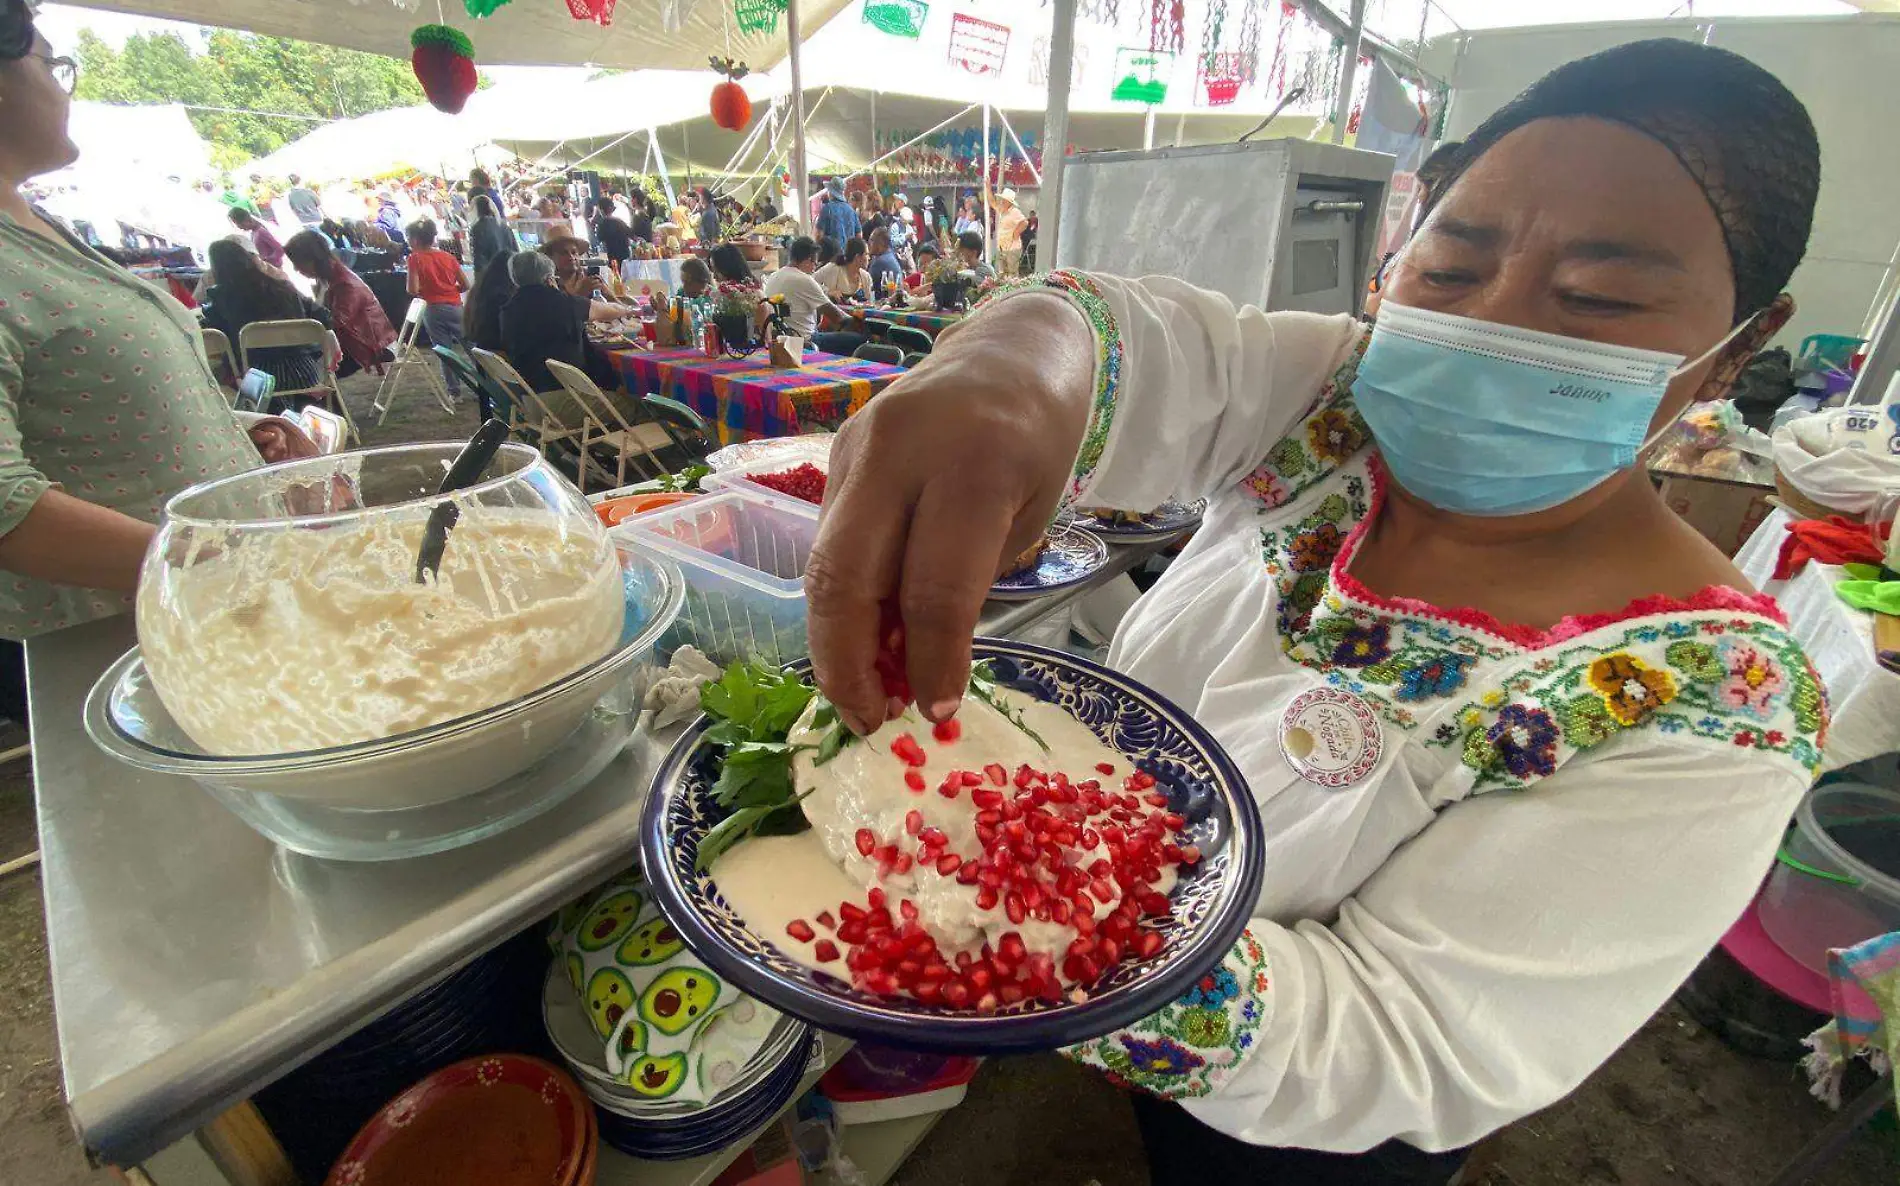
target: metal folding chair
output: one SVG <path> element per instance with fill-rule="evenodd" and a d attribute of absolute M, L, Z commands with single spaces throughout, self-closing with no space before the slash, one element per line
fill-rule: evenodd
<path fill-rule="evenodd" d="M 867 315 L 862 321 L 863 332 L 871 342 L 882 342 L 894 327 L 893 323 L 883 318 L 872 317 Z"/>
<path fill-rule="evenodd" d="M 896 346 L 907 353 L 926 355 L 930 353 L 934 344 L 933 339 L 923 331 L 912 327 L 893 325 L 887 332 L 886 339 L 890 345 Z"/>
<path fill-rule="evenodd" d="M 468 358 L 452 347 L 433 345 L 432 351 L 456 372 L 462 381 L 483 398 L 488 406 L 487 414 L 500 418 L 508 425 L 512 436 L 520 430 L 518 406 L 505 389 L 484 373 Z"/>
<path fill-rule="evenodd" d="M 238 356 L 227 336 L 217 329 L 203 328 L 202 333 L 203 344 L 207 360 L 220 386 L 229 389 L 235 398 L 237 384 L 243 379 L 243 372 L 239 365 Z"/>
<path fill-rule="evenodd" d="M 701 463 L 716 447 L 706 421 L 688 405 L 668 397 L 648 394 L 642 397 L 642 402 L 651 412 L 654 418 L 674 444 L 684 455 L 684 464 Z"/>
<path fill-rule="evenodd" d="M 661 425 L 652 423 L 632 424 L 583 370 L 561 361 L 549 359 L 548 369 L 587 414 L 591 431 L 582 440 L 583 472 L 587 463 L 601 464 L 593 451 L 599 447 L 612 449 L 614 460 L 614 489 L 627 484 L 626 470 L 629 460 L 638 462 L 649 476 L 657 477 L 667 472 L 655 452 L 671 442 Z"/>
<path fill-rule="evenodd" d="M 555 446 L 567 441 L 577 447 L 587 430 L 587 424 L 557 415 L 540 393 L 536 392 L 505 358 L 493 352 L 472 346 L 470 352 L 478 367 L 504 391 L 517 409 L 517 430 L 525 433 L 545 456 Z"/>
<path fill-rule="evenodd" d="M 251 352 L 261 349 L 288 347 L 315 347 L 321 351 L 320 381 L 312 387 L 296 389 L 277 388 L 274 393 L 278 397 L 316 395 L 345 420 L 351 436 L 360 442 L 360 435 L 337 383 L 335 371 L 342 354 L 340 345 L 334 333 L 313 319 L 250 322 L 240 330 L 238 346 L 240 365 L 247 371 L 252 369 Z"/>
<path fill-rule="evenodd" d="M 903 350 L 895 346 L 866 342 L 853 351 L 853 357 L 864 360 L 882 363 L 893 366 L 902 366 L 905 355 Z"/>
<path fill-rule="evenodd" d="M 453 416 L 455 409 L 453 399 L 444 385 L 433 361 L 416 343 L 426 303 L 421 297 L 411 299 L 392 349 L 395 360 L 386 366 L 371 409 L 378 413 L 378 426 L 383 423 L 396 395 L 398 378 L 405 369 L 420 365 L 431 390 L 443 410 Z"/>

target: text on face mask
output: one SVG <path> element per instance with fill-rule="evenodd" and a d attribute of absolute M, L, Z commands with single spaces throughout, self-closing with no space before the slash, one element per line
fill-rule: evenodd
<path fill-rule="evenodd" d="M 1551 394 L 1565 398 L 1600 403 L 1608 399 L 1611 393 L 1604 389 L 1592 388 L 1571 384 L 1562 384 L 1551 389 Z"/>

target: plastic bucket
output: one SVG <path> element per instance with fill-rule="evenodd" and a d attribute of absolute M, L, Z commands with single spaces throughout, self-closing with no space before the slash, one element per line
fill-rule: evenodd
<path fill-rule="evenodd" d="M 1814 787 L 1803 799 L 1759 901 L 1759 918 L 1768 936 L 1792 957 L 1825 975 L 1827 950 L 1847 947 L 1900 928 L 1900 792 L 1844 780 Z"/>

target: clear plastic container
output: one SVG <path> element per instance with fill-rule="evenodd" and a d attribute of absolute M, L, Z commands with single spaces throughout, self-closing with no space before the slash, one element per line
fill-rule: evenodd
<path fill-rule="evenodd" d="M 705 476 L 700 484 L 705 491 L 738 490 L 762 498 L 816 509 L 816 505 L 792 495 L 771 488 L 754 480 L 757 475 L 780 473 L 808 462 L 829 476 L 829 458 L 828 453 L 797 454 L 773 456 L 738 464 Z"/>
<path fill-rule="evenodd" d="M 1758 912 L 1765 933 L 1789 955 L 1818 972 L 1827 973 L 1826 951 L 1846 947 L 1900 928 L 1900 793 L 1867 784 L 1843 781 L 1815 786 L 1803 800 L 1759 901 Z"/>
<path fill-rule="evenodd" d="M 678 565 L 686 585 L 684 608 L 671 630 L 660 640 L 663 654 L 690 643 L 720 665 L 750 657 L 779 665 L 808 655 L 803 577 L 818 525 L 817 508 L 795 500 L 759 496 L 741 489 L 711 493 L 687 503 L 637 516 L 612 529 L 611 535 L 667 557 Z"/>

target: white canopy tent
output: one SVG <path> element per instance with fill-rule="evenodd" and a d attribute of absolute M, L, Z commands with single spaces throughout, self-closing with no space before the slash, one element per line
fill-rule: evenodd
<path fill-rule="evenodd" d="M 191 123 L 186 109 L 180 105 L 125 105 L 79 100 L 72 102 L 67 133 L 80 150 L 79 164 L 39 179 L 45 185 L 65 184 L 73 173 L 84 171 L 90 179 L 117 174 L 181 178 L 190 182 L 213 175 L 208 147 Z"/>

